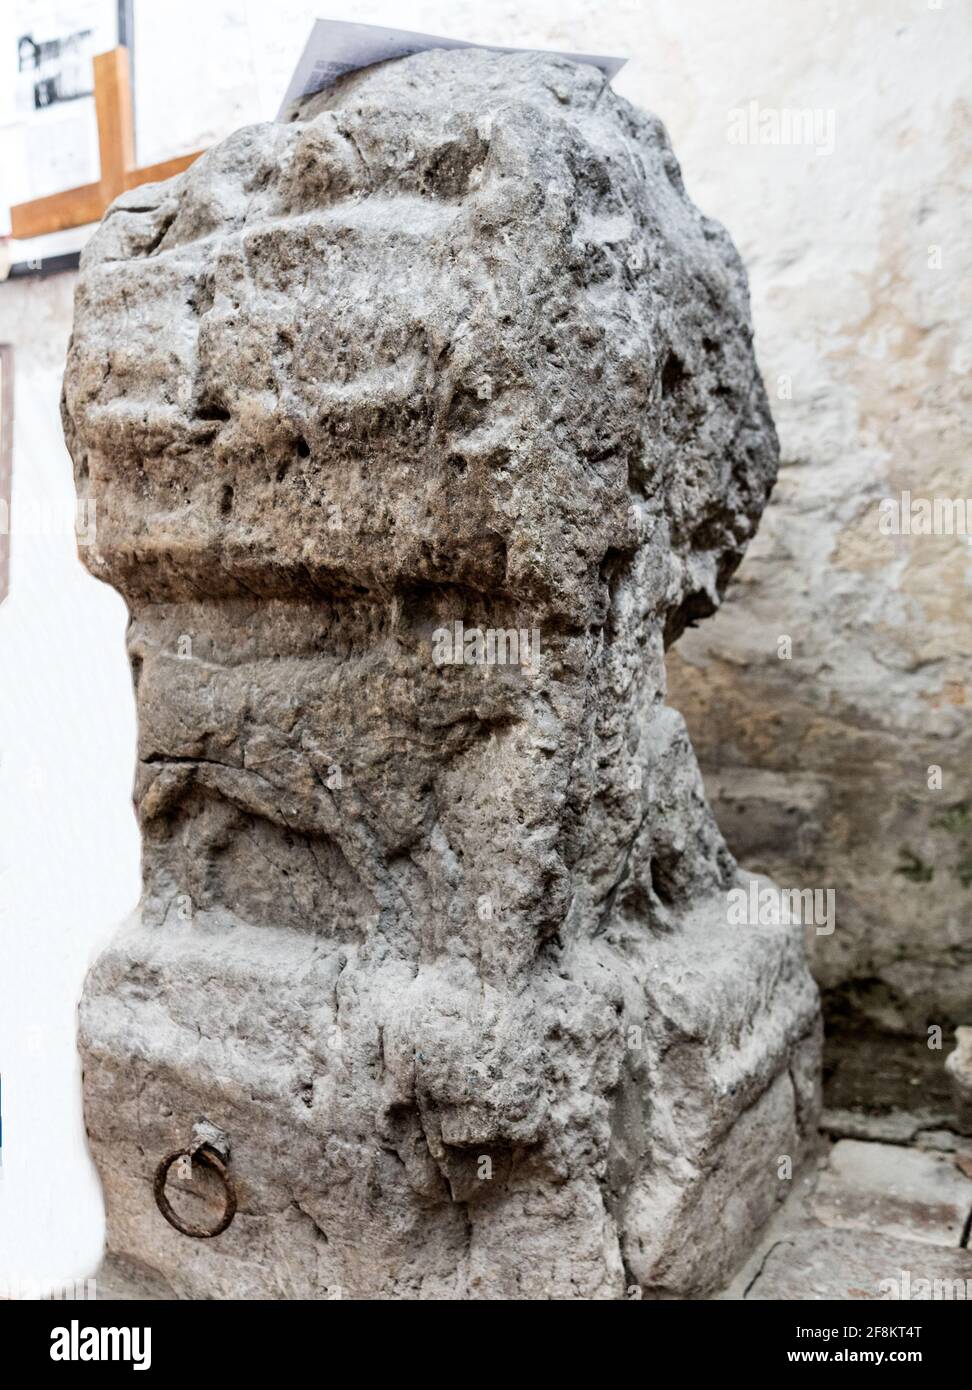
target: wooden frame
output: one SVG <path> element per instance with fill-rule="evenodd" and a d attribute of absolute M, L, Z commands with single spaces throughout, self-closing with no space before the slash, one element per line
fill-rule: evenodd
<path fill-rule="evenodd" d="M 11 231 L 14 238 L 23 240 L 99 221 L 110 203 L 121 193 L 142 184 L 166 179 L 190 166 L 202 154 L 202 150 L 140 168 L 136 167 L 132 99 L 128 50 L 123 45 L 94 58 L 94 80 L 100 159 L 100 181 L 11 207 Z"/>

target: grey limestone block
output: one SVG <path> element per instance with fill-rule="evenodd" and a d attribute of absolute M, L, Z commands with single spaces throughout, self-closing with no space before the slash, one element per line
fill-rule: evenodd
<path fill-rule="evenodd" d="M 795 929 L 727 926 L 726 895 L 738 872 L 712 817 L 682 719 L 665 704 L 665 646 L 718 606 L 775 481 L 778 445 L 753 354 L 745 272 L 727 234 L 689 202 L 663 126 L 616 96 L 598 71 L 553 57 L 431 52 L 366 70 L 301 107 L 293 121 L 241 129 L 174 179 L 121 196 L 83 254 L 62 410 L 79 493 L 95 503 L 97 534 L 85 563 L 126 597 L 139 727 L 135 797 L 144 843 L 141 907 L 92 968 L 79 1012 L 86 1123 L 107 1200 L 109 1251 L 157 1272 L 180 1297 L 563 1298 L 681 1297 L 726 1280 L 783 1193 L 780 1157 L 798 1162 L 817 1125 L 818 1001 Z M 222 1236 L 195 1242 L 164 1223 L 151 1198 L 154 1165 L 203 1119 L 228 1135 L 240 1210 Z M 173 1180 L 172 1200 L 202 1220 L 218 1194 Z"/>

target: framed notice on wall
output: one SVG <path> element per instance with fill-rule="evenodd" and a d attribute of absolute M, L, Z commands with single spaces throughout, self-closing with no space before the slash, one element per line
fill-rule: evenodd
<path fill-rule="evenodd" d="M 93 57 L 123 44 L 131 45 L 131 0 L 7 0 L 0 8 L 0 160 L 4 169 L 0 234 L 10 232 L 9 206 L 47 197 L 79 185 L 96 184 L 100 177 L 99 139 L 94 90 Z M 62 253 L 82 244 L 84 237 L 77 235 L 52 248 L 27 244 L 13 247 L 14 261 L 35 261 L 54 248 Z"/>
<path fill-rule="evenodd" d="M 9 588 L 10 530 L 11 480 L 13 441 L 13 347 L 0 344 L 0 603 L 6 598 Z"/>

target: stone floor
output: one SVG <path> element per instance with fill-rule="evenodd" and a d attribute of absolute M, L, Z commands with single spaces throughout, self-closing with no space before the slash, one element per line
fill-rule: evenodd
<path fill-rule="evenodd" d="M 845 1112 L 825 1112 L 821 1154 L 815 1167 L 794 1178 L 794 1192 L 764 1232 L 758 1247 L 720 1299 L 808 1301 L 825 1300 L 972 1298 L 972 1250 L 968 1249 L 972 1214 L 972 1142 L 945 1129 L 922 1128 L 923 1115 L 853 1116 L 854 1138 L 841 1137 L 850 1119 Z M 888 1142 L 889 1132 L 904 1137 Z"/>
<path fill-rule="evenodd" d="M 943 1063 L 945 1050 L 930 1049 L 924 1041 L 829 1033 L 825 1053 L 823 1130 L 818 1165 L 795 1178 L 793 1194 L 767 1228 L 756 1250 L 720 1299 L 789 1300 L 972 1297 L 972 1139 L 954 1133 L 955 1102 Z"/>

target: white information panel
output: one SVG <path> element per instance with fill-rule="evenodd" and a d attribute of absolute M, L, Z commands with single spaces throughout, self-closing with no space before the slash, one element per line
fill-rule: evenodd
<path fill-rule="evenodd" d="M 387 60 L 434 49 L 490 48 L 494 51 L 509 53 L 532 51 L 514 48 L 502 48 L 443 37 L 365 24 L 324 20 L 317 20 L 284 97 L 278 116 L 282 120 L 293 102 L 323 90 L 348 73 Z M 554 55 L 596 66 L 611 80 L 626 62 L 624 58 L 559 52 Z"/>

